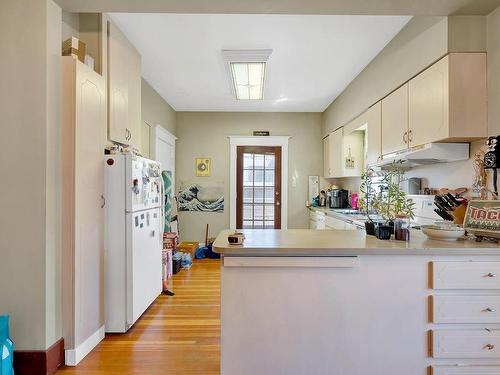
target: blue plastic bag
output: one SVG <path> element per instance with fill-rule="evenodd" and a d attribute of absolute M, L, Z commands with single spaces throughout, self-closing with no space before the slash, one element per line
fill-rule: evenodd
<path fill-rule="evenodd" d="M 0 375 L 14 375 L 13 364 L 13 355 L 14 345 L 12 341 L 9 336 L 9 316 L 3 315 L 5 316 L 0 316 Z"/>

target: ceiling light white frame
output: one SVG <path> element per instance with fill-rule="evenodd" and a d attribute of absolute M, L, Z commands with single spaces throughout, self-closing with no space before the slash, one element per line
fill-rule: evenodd
<path fill-rule="evenodd" d="M 230 225 L 230 229 L 236 229 L 236 210 L 237 188 L 237 146 L 276 146 L 281 147 L 281 229 L 287 229 L 288 215 L 288 148 L 290 136 L 229 136 L 230 144 L 230 195 L 229 199 Z"/>
<path fill-rule="evenodd" d="M 255 49 L 247 50 L 243 49 L 231 50 L 225 49 L 221 51 L 225 69 L 228 80 L 229 87 L 232 94 L 235 99 L 237 98 L 236 88 L 232 72 L 231 63 L 250 63 L 257 62 L 264 63 L 264 75 L 267 73 L 267 62 L 269 58 L 273 51 L 272 49 Z M 265 75 L 262 83 L 262 98 L 266 97 L 265 96 L 265 80 L 266 82 Z"/>

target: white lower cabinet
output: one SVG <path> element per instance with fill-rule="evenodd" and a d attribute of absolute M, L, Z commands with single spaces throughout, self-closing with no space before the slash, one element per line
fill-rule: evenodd
<path fill-rule="evenodd" d="M 500 323 L 500 296 L 482 295 L 438 295 L 432 297 L 432 314 L 431 321 L 434 323 L 442 323 L 447 324 L 458 323 Z"/>
<path fill-rule="evenodd" d="M 495 289 L 500 289 L 500 262 L 433 262 L 431 265 L 432 279 L 432 289 L 457 290 L 461 289 L 468 290 L 475 290 L 484 289 L 488 290 Z"/>
<path fill-rule="evenodd" d="M 478 329 L 473 330 L 469 329 L 455 329 L 457 330 L 445 329 L 434 330 L 431 332 L 432 338 L 432 354 L 433 358 L 456 358 L 460 359 L 477 358 L 500 358 L 500 332 L 497 330 Z"/>
<path fill-rule="evenodd" d="M 429 273 L 430 287 L 434 290 L 429 299 L 429 321 L 433 326 L 429 333 L 429 354 L 433 361 L 457 361 L 452 365 L 438 365 L 433 362 L 431 375 L 500 375 L 500 283 L 497 276 L 500 271 L 500 261 L 481 261 L 465 260 L 463 261 L 438 261 L 430 262 Z"/>
<path fill-rule="evenodd" d="M 432 375 L 500 375 L 500 366 L 432 366 Z"/>

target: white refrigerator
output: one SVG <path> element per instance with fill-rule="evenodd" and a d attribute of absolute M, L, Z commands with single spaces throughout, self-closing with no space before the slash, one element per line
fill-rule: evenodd
<path fill-rule="evenodd" d="M 162 290 L 162 233 L 163 223 L 162 208 L 163 184 L 160 163 L 127 153 L 127 154 L 105 155 L 105 281 L 105 332 L 126 332 L 158 296 Z"/>

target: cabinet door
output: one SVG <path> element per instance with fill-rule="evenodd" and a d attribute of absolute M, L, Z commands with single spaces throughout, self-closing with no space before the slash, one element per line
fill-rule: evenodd
<path fill-rule="evenodd" d="M 104 249 L 104 213 L 103 209 L 104 179 L 103 152 L 106 139 L 106 92 L 104 79 L 88 67 L 76 61 L 75 109 L 74 160 L 74 189 L 75 193 L 74 202 L 74 244 L 75 332 L 75 343 L 77 347 L 94 333 L 102 325 L 104 317 L 104 304 L 102 298 L 102 281 L 99 275 L 103 265 Z"/>
<path fill-rule="evenodd" d="M 331 176 L 330 157 L 330 135 L 329 135 L 323 139 L 323 176 L 325 177 L 329 177 Z"/>
<path fill-rule="evenodd" d="M 109 21 L 108 26 L 108 80 L 109 110 L 109 139 L 113 141 L 137 147 L 140 147 L 141 100 L 141 56 L 116 25 Z"/>
<path fill-rule="evenodd" d="M 329 155 L 330 177 L 342 177 L 343 175 L 343 128 L 340 128 L 330 134 L 329 147 Z"/>
<path fill-rule="evenodd" d="M 131 45 L 128 50 L 130 64 L 128 75 L 129 76 L 128 83 L 128 128 L 130 132 L 129 143 L 130 144 L 139 149 L 141 146 L 141 121 L 142 123 L 141 114 L 141 56 Z"/>
<path fill-rule="evenodd" d="M 361 176 L 364 168 L 364 132 L 359 130 L 355 130 L 349 134 L 344 134 L 343 139 L 343 154 L 342 158 L 343 174 L 344 177 L 352 177 Z"/>
<path fill-rule="evenodd" d="M 113 23 L 108 23 L 108 98 L 109 121 L 108 136 L 111 141 L 127 144 L 129 143 L 128 116 L 129 99 L 128 94 L 129 77 L 128 64 L 127 41 L 125 37 L 117 27 Z"/>
<path fill-rule="evenodd" d="M 401 87 L 382 100 L 382 153 L 383 155 L 406 149 L 408 146 L 407 140 L 408 132 L 408 84 L 406 84 Z"/>
<path fill-rule="evenodd" d="M 409 84 L 409 140 L 410 146 L 416 146 L 428 143 L 440 141 L 449 137 L 449 57 L 447 56 L 442 59 L 411 80 Z"/>
<path fill-rule="evenodd" d="M 381 116 L 382 104 L 380 100 L 379 102 L 374 105 L 368 109 L 367 114 L 366 144 L 367 145 L 366 156 L 366 164 L 370 165 L 378 162 L 381 155 Z"/>

